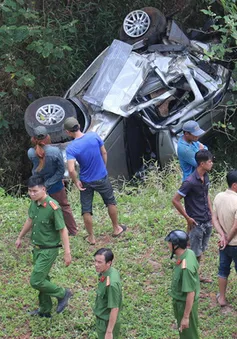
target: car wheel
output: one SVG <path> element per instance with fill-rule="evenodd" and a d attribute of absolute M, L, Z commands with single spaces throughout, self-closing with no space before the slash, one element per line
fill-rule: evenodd
<path fill-rule="evenodd" d="M 120 30 L 120 40 L 130 44 L 133 44 L 141 40 L 147 39 L 148 45 L 158 43 L 161 39 L 166 30 L 166 19 L 164 15 L 158 9 L 151 7 L 145 7 L 140 10 L 136 10 L 129 13 L 124 20 L 123 25 Z"/>
<path fill-rule="evenodd" d="M 67 100 L 60 97 L 54 96 L 51 96 L 38 99 L 29 105 L 26 110 L 24 118 L 25 126 L 27 133 L 31 136 L 33 136 L 33 129 L 38 126 L 42 125 L 46 127 L 49 134 L 52 142 L 60 142 L 64 141 L 68 139 L 67 135 L 63 128 L 63 124 L 65 119 L 69 117 L 73 117 L 77 118 L 77 113 L 75 108 L 72 103 Z"/>

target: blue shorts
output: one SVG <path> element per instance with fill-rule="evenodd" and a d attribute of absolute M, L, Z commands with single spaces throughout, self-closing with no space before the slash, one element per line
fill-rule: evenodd
<path fill-rule="evenodd" d="M 190 241 L 190 245 L 191 249 L 195 252 L 196 257 L 202 256 L 200 255 L 207 249 L 209 240 L 212 232 L 212 226 L 211 222 L 206 222 L 204 223 L 199 223 L 191 230 L 189 234 Z"/>
<path fill-rule="evenodd" d="M 109 176 L 106 176 L 100 180 L 94 181 L 89 183 L 83 182 L 82 183 L 83 187 L 87 189 L 83 191 L 80 191 L 81 210 L 82 216 L 84 213 L 88 213 L 92 214 L 92 203 L 95 191 L 99 193 L 101 196 L 106 206 L 111 205 L 116 205 L 116 201 L 114 195 L 112 186 L 108 177 Z"/>
<path fill-rule="evenodd" d="M 227 245 L 224 249 L 219 251 L 219 267 L 218 276 L 222 278 L 228 278 L 228 277 L 230 273 L 232 260 L 235 264 L 235 269 L 237 273 L 237 246 L 231 246 Z"/>

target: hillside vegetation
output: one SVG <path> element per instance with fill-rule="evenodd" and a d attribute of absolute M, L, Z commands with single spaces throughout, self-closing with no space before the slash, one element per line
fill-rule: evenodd
<path fill-rule="evenodd" d="M 95 290 L 98 280 L 93 264 L 93 253 L 100 247 L 111 247 L 115 254 L 114 266 L 120 271 L 123 284 L 124 305 L 122 315 L 122 339 L 173 339 L 178 338 L 178 334 L 173 316 L 171 299 L 168 294 L 174 262 L 170 260 L 170 255 L 164 239 L 165 235 L 173 229 L 180 228 L 185 230 L 186 226 L 182 217 L 178 215 L 171 205 L 171 199 L 181 181 L 181 175 L 177 163 L 173 163 L 169 168 L 162 172 L 155 169 L 149 173 L 144 182 L 135 187 L 125 184 L 116 191 L 120 221 L 128 225 L 128 230 L 121 238 L 115 239 L 111 238 L 112 228 L 105 209 L 100 198 L 96 195 L 94 214 L 94 225 L 97 242 L 96 246 L 90 246 L 82 239 L 86 233 L 82 225 L 82 219 L 80 215 L 79 192 L 72 190 L 69 195 L 75 216 L 80 225 L 80 231 L 78 236 L 70 239 L 73 259 L 72 265 L 65 269 L 62 252 L 51 272 L 52 279 L 60 285 L 71 288 L 74 293 L 69 306 L 60 316 L 55 313 L 55 305 L 52 319 L 43 319 L 27 315 L 27 311 L 37 308 L 37 293 L 29 286 L 29 279 L 32 267 L 31 259 L 31 248 L 29 237 L 26 237 L 22 248 L 17 251 L 13 245 L 27 215 L 29 201 L 28 197 L 14 198 L 1 191 L 0 230 L 0 301 L 1 305 L 0 320 L 0 337 L 9 339 L 16 338 L 20 339 L 35 338 L 39 339 L 50 338 L 70 339 L 74 338 L 83 339 L 96 339 L 95 326 L 95 320 L 92 312 L 95 296 Z M 199 312 L 201 339 L 208 339 L 220 338 L 224 339 L 237 338 L 236 323 L 237 308 L 236 304 L 237 280 L 234 271 L 230 276 L 227 296 L 232 306 L 221 308 L 217 305 L 216 296 L 218 290 L 217 277 L 218 259 L 217 236 L 215 232 L 210 241 L 210 246 L 201 265 L 202 275 L 213 278 L 213 284 L 202 284 Z M 224 174 L 216 174 L 212 176 L 211 197 L 225 188 L 225 179 Z"/>

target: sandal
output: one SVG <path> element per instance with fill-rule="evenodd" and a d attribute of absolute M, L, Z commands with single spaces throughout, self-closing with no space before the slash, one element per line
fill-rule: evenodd
<path fill-rule="evenodd" d="M 220 304 L 219 300 L 220 294 L 221 293 L 217 293 L 216 297 L 217 303 L 218 303 L 220 307 L 224 307 L 227 306 L 227 303 L 223 304 Z"/>
<path fill-rule="evenodd" d="M 84 236 L 83 239 L 86 240 L 87 243 L 91 245 L 95 245 L 95 242 L 90 242 L 88 238 L 89 238 L 88 234 L 87 236 Z"/>
<path fill-rule="evenodd" d="M 213 281 L 212 280 L 208 278 L 200 277 L 200 282 L 205 283 L 213 283 Z"/>
<path fill-rule="evenodd" d="M 112 237 L 117 238 L 115 237 L 119 237 L 122 233 L 126 231 L 127 227 L 126 225 L 120 225 L 122 229 L 122 231 L 118 234 L 112 234 Z"/>

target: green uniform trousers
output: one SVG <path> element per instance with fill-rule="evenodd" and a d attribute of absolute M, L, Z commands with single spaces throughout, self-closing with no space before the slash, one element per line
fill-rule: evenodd
<path fill-rule="evenodd" d="M 50 282 L 49 272 L 53 264 L 57 257 L 58 253 L 58 248 L 54 248 L 50 249 L 33 249 L 33 261 L 34 267 L 30 279 L 30 283 L 33 288 L 39 291 L 39 305 L 41 313 L 50 313 L 52 306 L 52 302 L 51 297 L 62 298 L 65 296 L 65 289 L 58 286 Z"/>
<path fill-rule="evenodd" d="M 103 339 L 105 338 L 106 330 L 108 325 L 108 321 L 100 319 L 101 318 L 96 318 L 96 330 L 98 337 L 98 339 Z M 118 339 L 119 337 L 120 328 L 120 324 L 121 323 L 117 322 L 114 327 L 113 334 L 113 339 Z"/>
<path fill-rule="evenodd" d="M 179 332 L 180 339 L 199 339 L 198 326 L 198 301 L 194 301 L 191 313 L 190 312 L 189 324 L 189 328 L 182 331 L 182 333 Z M 178 301 L 174 299 L 173 300 L 173 306 L 175 318 L 177 319 L 178 327 L 179 329 L 181 321 L 183 317 L 184 312 L 186 303 L 185 301 Z"/>

